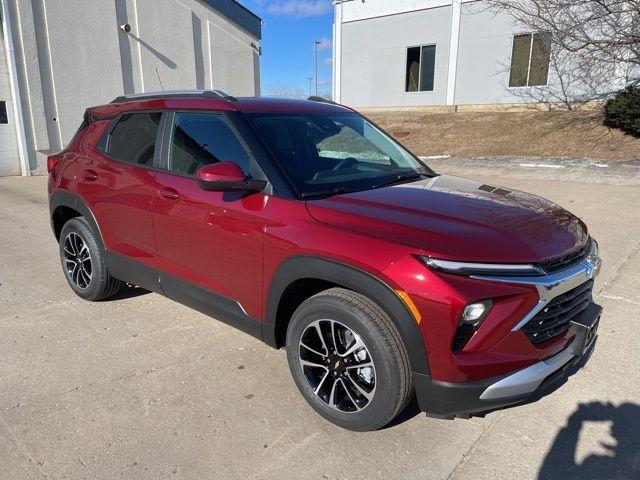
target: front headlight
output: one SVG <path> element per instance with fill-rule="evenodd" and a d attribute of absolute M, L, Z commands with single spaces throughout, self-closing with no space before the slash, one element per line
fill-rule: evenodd
<path fill-rule="evenodd" d="M 436 270 L 452 274 L 464 275 L 469 276 L 473 275 L 486 276 L 512 276 L 516 277 L 525 276 L 535 276 L 544 275 L 544 271 L 538 267 L 532 264 L 511 264 L 489 263 L 461 262 L 438 259 L 424 256 L 419 256 L 420 260 L 427 266 Z"/>
<path fill-rule="evenodd" d="M 598 244 L 595 239 L 591 238 L 591 243 L 588 254 L 585 258 L 585 260 L 593 270 L 593 277 L 597 276 L 600 272 L 601 266 L 601 259 L 599 253 L 599 248 Z"/>

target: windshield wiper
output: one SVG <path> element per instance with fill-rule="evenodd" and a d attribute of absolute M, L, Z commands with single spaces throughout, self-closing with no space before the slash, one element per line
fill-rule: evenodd
<path fill-rule="evenodd" d="M 415 179 L 425 178 L 425 177 L 429 178 L 432 176 L 424 173 L 410 172 L 406 172 L 408 173 L 403 173 L 396 175 L 391 179 L 389 180 L 372 186 L 371 189 L 375 189 L 393 185 L 397 183 Z"/>
<path fill-rule="evenodd" d="M 315 197 L 324 197 L 342 194 L 349 193 L 348 189 L 341 187 L 336 188 L 322 191 L 308 192 L 304 192 L 299 195 L 304 199 Z"/>
<path fill-rule="evenodd" d="M 319 191 L 311 192 L 304 192 L 299 195 L 304 199 L 316 197 L 325 197 L 355 192 L 380 188 L 409 180 L 424 178 L 431 178 L 432 175 L 425 173 L 421 173 L 414 171 L 399 173 L 389 180 L 367 187 L 363 189 L 349 190 L 347 188 L 341 187 Z"/>

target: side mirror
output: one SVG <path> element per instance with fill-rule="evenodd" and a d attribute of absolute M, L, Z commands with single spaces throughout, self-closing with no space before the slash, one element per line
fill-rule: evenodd
<path fill-rule="evenodd" d="M 268 182 L 262 180 L 252 179 L 246 176 L 240 168 L 233 162 L 220 162 L 214 164 L 208 165 L 201 168 L 197 171 L 196 175 L 199 187 L 207 191 L 239 191 L 258 192 L 264 190 Z"/>

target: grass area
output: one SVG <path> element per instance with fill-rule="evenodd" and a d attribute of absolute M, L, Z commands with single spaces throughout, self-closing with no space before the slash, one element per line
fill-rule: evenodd
<path fill-rule="evenodd" d="M 443 155 L 477 157 L 486 156 L 576 157 L 613 160 L 627 160 L 640 158 L 640 139 L 606 127 L 602 123 L 601 111 L 557 112 L 479 112 L 435 113 L 420 111 L 377 110 L 363 113 L 394 135 L 417 155 Z"/>

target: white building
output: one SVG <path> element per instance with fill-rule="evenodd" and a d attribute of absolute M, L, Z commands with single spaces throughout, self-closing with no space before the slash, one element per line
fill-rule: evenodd
<path fill-rule="evenodd" d="M 550 43 L 546 33 L 521 31 L 509 15 L 492 13 L 484 8 L 481 2 L 464 0 L 337 0 L 335 7 L 334 40 L 334 69 L 333 88 L 335 100 L 356 107 L 398 107 L 459 106 L 511 104 L 529 101 L 543 90 L 557 87 L 558 77 L 550 66 Z"/>
<path fill-rule="evenodd" d="M 26 175 L 46 172 L 46 155 L 64 148 L 80 124 L 86 107 L 107 102 L 125 93 L 191 88 L 221 89 L 233 95 L 259 95 L 259 60 L 262 20 L 233 0 L 0 0 L 2 7 L 0 55 L 0 175 Z"/>

